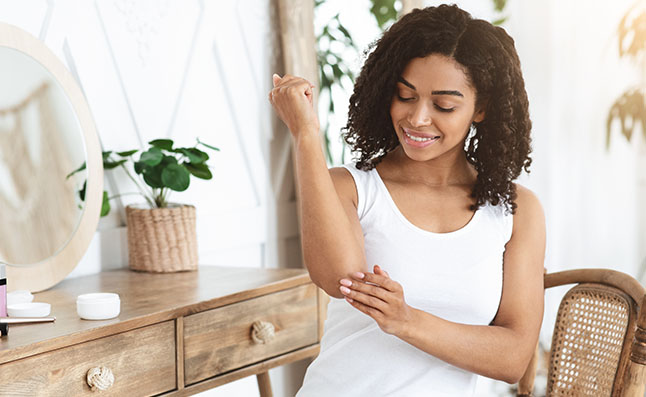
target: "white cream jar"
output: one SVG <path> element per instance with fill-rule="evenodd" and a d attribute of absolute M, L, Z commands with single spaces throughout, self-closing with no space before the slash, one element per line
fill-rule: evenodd
<path fill-rule="evenodd" d="M 117 317 L 120 313 L 120 299 L 118 294 L 114 293 L 91 293 L 87 294 L 78 295 L 76 302 L 77 308 L 77 312 L 80 318 L 87 320 L 104 320 Z"/>

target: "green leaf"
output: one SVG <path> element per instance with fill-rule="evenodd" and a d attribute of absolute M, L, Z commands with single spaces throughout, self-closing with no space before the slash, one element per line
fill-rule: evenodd
<path fill-rule="evenodd" d="M 216 151 L 220 151 L 220 149 L 214 146 L 207 144 L 203 142 L 198 139 L 197 140 L 198 144 L 200 144 L 208 148 Z"/>
<path fill-rule="evenodd" d="M 154 147 L 164 150 L 171 151 L 173 150 L 173 141 L 169 139 L 158 139 L 147 142 Z"/>
<path fill-rule="evenodd" d="M 338 28 L 349 41 L 354 45 L 354 42 L 352 37 L 348 30 L 343 26 L 344 25 L 339 24 Z"/>
<path fill-rule="evenodd" d="M 158 147 L 152 147 L 147 151 L 142 153 L 139 161 L 144 163 L 149 166 L 155 166 L 160 163 L 164 155 Z"/>
<path fill-rule="evenodd" d="M 502 12 L 506 5 L 507 0 L 493 0 L 494 5 L 494 9 L 499 12 Z"/>
<path fill-rule="evenodd" d="M 103 150 L 102 155 L 103 160 L 106 160 L 112 153 L 112 151 L 104 151 Z"/>
<path fill-rule="evenodd" d="M 331 65 L 333 72 L 334 75 L 338 82 L 341 78 L 344 74 L 344 73 L 337 64 L 332 64 L 334 65 Z"/>
<path fill-rule="evenodd" d="M 87 181 L 88 180 L 84 181 L 83 185 L 81 189 L 80 191 L 79 189 L 79 197 L 81 201 L 85 201 L 86 189 Z"/>
<path fill-rule="evenodd" d="M 161 167 L 147 167 L 142 170 L 143 177 L 146 184 L 153 188 L 163 188 L 164 184 L 161 177 L 162 169 Z"/>
<path fill-rule="evenodd" d="M 498 26 L 502 24 L 507 21 L 508 17 L 506 16 L 497 19 L 491 22 L 493 26 Z"/>
<path fill-rule="evenodd" d="M 208 154 L 196 148 L 181 148 L 179 149 L 175 149 L 179 152 L 183 154 L 188 158 L 190 163 L 197 164 L 203 163 L 209 159 Z"/>
<path fill-rule="evenodd" d="M 176 165 L 178 160 L 173 157 L 174 156 L 162 155 L 161 161 L 155 166 L 151 166 L 145 163 L 141 162 L 135 163 L 135 172 L 142 175 L 146 184 L 153 188 L 161 188 L 166 187 L 162 179 L 162 173 L 164 169 L 170 165 Z"/>
<path fill-rule="evenodd" d="M 396 20 L 397 16 L 397 12 L 395 8 L 395 0 L 372 0 L 373 5 L 370 10 L 377 22 L 379 27 L 383 30 L 389 22 Z"/>
<path fill-rule="evenodd" d="M 100 216 L 103 217 L 107 215 L 110 211 L 111 207 L 110 206 L 109 199 L 107 191 L 103 191 L 102 205 L 101 208 Z"/>
<path fill-rule="evenodd" d="M 116 154 L 122 157 L 127 157 L 132 155 L 139 151 L 137 150 L 139 149 L 136 149 L 127 151 L 120 152 L 116 152 Z"/>
<path fill-rule="evenodd" d="M 174 156 L 164 155 L 162 160 L 161 163 L 164 166 L 166 166 L 170 164 L 178 164 L 178 161 Z"/>
<path fill-rule="evenodd" d="M 187 189 L 190 183 L 190 174 L 188 170 L 181 165 L 177 164 L 170 164 L 165 167 L 161 173 L 161 179 L 164 185 L 165 186 L 175 191 L 183 191 Z"/>
<path fill-rule="evenodd" d="M 110 161 L 104 160 L 103 165 L 104 169 L 109 170 L 109 169 L 113 169 L 127 162 L 127 159 L 122 159 L 124 160 L 114 161 Z"/>
<path fill-rule="evenodd" d="M 143 170 L 148 167 L 145 163 L 139 162 L 135 162 L 134 165 L 134 169 L 137 174 L 141 174 L 145 171 Z"/>
<path fill-rule="evenodd" d="M 200 164 L 184 163 L 182 165 L 193 175 L 198 178 L 208 180 L 212 179 L 212 174 L 207 165 L 203 163 Z"/>
<path fill-rule="evenodd" d="M 83 164 L 77 169 L 73 171 L 66 176 L 66 179 L 68 179 L 75 174 L 81 171 L 86 169 L 86 164 L 84 161 Z"/>

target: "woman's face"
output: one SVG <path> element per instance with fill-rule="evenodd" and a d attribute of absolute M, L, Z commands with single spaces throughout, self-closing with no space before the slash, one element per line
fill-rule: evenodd
<path fill-rule="evenodd" d="M 402 148 L 409 158 L 419 161 L 426 161 L 452 153 L 462 153 L 464 146 L 464 141 L 472 122 L 479 122 L 485 117 L 483 112 L 475 112 L 476 93 L 469 83 L 466 75 L 454 60 L 443 55 L 433 54 L 422 58 L 415 58 L 409 62 L 401 76 L 391 103 L 390 113 L 394 128 Z"/>

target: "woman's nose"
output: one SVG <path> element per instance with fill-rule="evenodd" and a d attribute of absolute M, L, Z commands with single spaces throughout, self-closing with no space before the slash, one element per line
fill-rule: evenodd
<path fill-rule="evenodd" d="M 427 104 L 420 101 L 412 110 L 409 116 L 409 121 L 412 127 L 418 127 L 429 126 L 432 124 L 431 111 L 430 107 Z"/>

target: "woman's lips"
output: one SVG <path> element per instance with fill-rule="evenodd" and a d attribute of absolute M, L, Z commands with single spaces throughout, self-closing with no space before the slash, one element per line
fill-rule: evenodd
<path fill-rule="evenodd" d="M 402 128 L 404 135 L 404 139 L 407 144 L 411 146 L 419 148 L 426 147 L 434 143 L 440 139 L 440 136 L 421 132 L 404 128 Z"/>

